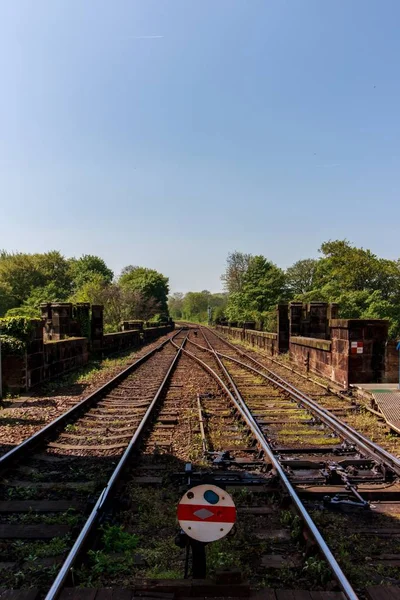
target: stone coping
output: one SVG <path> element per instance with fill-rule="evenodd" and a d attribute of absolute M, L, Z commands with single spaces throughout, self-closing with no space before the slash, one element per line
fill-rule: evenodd
<path fill-rule="evenodd" d="M 309 347 L 325 351 L 330 352 L 332 343 L 331 340 L 325 340 L 314 338 L 310 338 L 299 336 L 291 336 L 290 339 L 290 343 L 293 344 Z"/>
<path fill-rule="evenodd" d="M 70 337 L 59 340 L 47 340 L 43 342 L 44 346 L 50 344 L 58 344 L 67 343 L 75 341 L 87 341 L 89 340 L 85 337 Z"/>
<path fill-rule="evenodd" d="M 232 327 L 219 325 L 218 326 L 220 329 L 228 331 L 232 331 L 243 332 L 252 334 L 270 339 L 277 339 L 277 333 L 267 332 L 260 331 L 251 329 L 245 329 L 236 327 Z"/>

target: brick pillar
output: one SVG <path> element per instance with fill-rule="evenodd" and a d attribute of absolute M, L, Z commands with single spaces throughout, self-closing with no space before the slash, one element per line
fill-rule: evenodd
<path fill-rule="evenodd" d="M 331 347 L 332 361 L 332 380 L 347 389 L 349 382 L 349 360 L 350 346 L 349 339 L 348 320 L 344 319 L 331 319 L 331 339 L 332 343 Z"/>
<path fill-rule="evenodd" d="M 52 303 L 51 307 L 52 311 L 52 340 L 59 340 L 63 339 L 70 334 L 70 323 L 72 319 L 72 303 Z"/>
<path fill-rule="evenodd" d="M 90 309 L 90 303 L 85 303 L 77 303 L 74 308 L 74 313 L 75 319 L 77 323 L 77 335 L 83 337 L 90 338 L 91 332 Z"/>
<path fill-rule="evenodd" d="M 393 340 L 389 340 L 386 345 L 385 358 L 385 372 L 381 382 L 386 383 L 397 383 L 399 380 L 399 353 L 397 350 L 397 341 Z"/>
<path fill-rule="evenodd" d="M 40 383 L 43 379 L 44 355 L 44 319 L 31 319 L 30 322 L 32 326 L 27 342 L 26 351 L 26 387 L 29 388 L 34 385 Z"/>
<path fill-rule="evenodd" d="M 289 349 L 289 309 L 288 304 L 279 304 L 277 307 L 277 337 L 278 353 L 286 353 Z"/>
<path fill-rule="evenodd" d="M 326 335 L 328 320 L 327 313 L 328 315 L 328 304 L 324 302 L 311 302 L 308 307 L 309 317 L 309 336 L 315 338 L 326 339 Z"/>
<path fill-rule="evenodd" d="M 349 361 L 349 383 L 379 383 L 384 380 L 385 370 L 385 355 L 389 324 L 390 321 L 374 319 L 369 320 L 357 319 L 348 319 L 350 352 Z"/>
<path fill-rule="evenodd" d="M 330 303 L 328 306 L 327 315 L 328 319 L 337 319 L 338 317 L 339 308 L 339 304 L 337 303 Z"/>
<path fill-rule="evenodd" d="M 331 320 L 336 319 L 338 319 L 339 305 L 338 303 L 329 303 L 327 309 L 327 316 L 326 335 L 326 339 L 331 339 Z"/>
<path fill-rule="evenodd" d="M 41 316 L 43 323 L 43 337 L 44 341 L 52 340 L 52 312 L 51 303 L 40 303 Z"/>
<path fill-rule="evenodd" d="M 102 349 L 103 343 L 103 305 L 92 305 L 91 328 L 91 346 L 93 351 L 98 351 Z"/>
<path fill-rule="evenodd" d="M 385 353 L 389 322 L 385 320 L 339 319 L 332 319 L 331 324 L 333 380 L 346 387 L 352 383 L 379 383 L 384 379 L 385 369 Z"/>
<path fill-rule="evenodd" d="M 303 314 L 303 306 L 302 302 L 291 302 L 289 306 L 290 322 L 289 326 L 289 330 L 290 336 L 301 336 L 301 330 Z"/>

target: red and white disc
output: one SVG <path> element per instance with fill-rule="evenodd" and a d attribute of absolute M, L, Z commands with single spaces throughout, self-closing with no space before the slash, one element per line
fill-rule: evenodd
<path fill-rule="evenodd" d="M 236 510 L 235 505 L 230 495 L 224 490 L 214 485 L 205 484 L 194 487 L 187 491 L 178 504 L 177 515 L 179 523 L 182 529 L 187 535 L 196 540 L 203 542 L 211 542 L 222 538 L 230 532 L 236 520 Z"/>

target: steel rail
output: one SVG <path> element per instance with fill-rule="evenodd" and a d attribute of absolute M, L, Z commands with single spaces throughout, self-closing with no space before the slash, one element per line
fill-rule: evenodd
<path fill-rule="evenodd" d="M 216 372 L 203 361 L 194 354 L 186 349 L 182 349 L 182 352 L 188 355 L 205 369 L 218 383 L 228 396 L 243 418 L 249 427 L 257 442 L 271 462 L 275 470 L 281 479 L 286 490 L 289 494 L 312 536 L 315 540 L 322 554 L 329 565 L 343 592 L 348 600 L 359 600 L 357 595 L 328 546 L 300 499 L 282 467 L 274 454 L 272 449 L 266 440 L 254 418 L 251 414 L 244 400 L 238 391 L 237 399 Z M 224 372 L 230 377 L 215 351 L 212 351 L 215 356 L 216 361 Z"/>
<path fill-rule="evenodd" d="M 243 352 L 211 330 L 207 329 L 215 336 L 242 356 L 256 364 L 271 375 L 268 375 L 230 356 L 217 351 L 217 355 L 247 368 L 263 378 L 267 379 L 301 403 L 306 405 L 312 412 L 316 413 L 321 420 L 336 431 L 342 437 L 351 441 L 359 449 L 373 457 L 378 463 L 380 462 L 388 466 L 400 477 L 400 460 L 346 423 L 340 420 L 328 410 L 320 406 L 311 398 L 303 392 L 263 365 L 257 360 Z M 195 344 L 192 340 L 188 340 L 190 343 Z M 197 345 L 207 351 L 208 349 Z"/>
<path fill-rule="evenodd" d="M 208 449 L 207 441 L 205 433 L 204 424 L 203 413 L 201 403 L 200 396 L 201 395 L 197 394 L 197 403 L 199 419 L 199 423 L 202 441 L 202 442 L 203 455 L 207 455 Z"/>
<path fill-rule="evenodd" d="M 70 572 L 82 551 L 89 536 L 93 531 L 111 499 L 120 476 L 131 456 L 144 429 L 147 425 L 152 415 L 160 397 L 180 356 L 187 338 L 187 333 L 180 346 L 176 345 L 173 340 L 174 336 L 165 342 L 170 342 L 177 348 L 177 352 L 174 357 L 163 380 L 128 445 L 111 476 L 106 486 L 101 493 L 95 505 L 57 575 L 44 600 L 56 600 Z"/>
<path fill-rule="evenodd" d="M 25 452 L 38 444 L 43 443 L 51 435 L 57 433 L 58 429 L 68 421 L 77 417 L 83 408 L 90 408 L 92 404 L 101 399 L 103 394 L 107 393 L 127 377 L 127 376 L 160 350 L 182 331 L 181 329 L 168 338 L 119 373 L 102 386 L 51 422 L 15 447 L 4 455 L 0 457 L 0 469 L 8 467 L 11 462 L 21 457 Z"/>

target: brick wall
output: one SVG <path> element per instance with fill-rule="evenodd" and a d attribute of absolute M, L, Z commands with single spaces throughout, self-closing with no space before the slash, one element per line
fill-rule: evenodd
<path fill-rule="evenodd" d="M 22 355 L 2 356 L 2 375 L 3 389 L 16 393 L 23 392 L 45 380 L 83 366 L 89 361 L 89 342 L 87 338 L 79 337 L 43 342 L 43 334 L 44 320 L 32 320 L 33 328 L 27 343 L 26 351 Z M 174 324 L 166 326 L 156 327 L 146 330 L 142 333 L 137 330 L 102 335 L 102 353 L 106 355 L 140 347 L 142 342 L 147 343 L 173 330 Z"/>
<path fill-rule="evenodd" d="M 242 341 L 245 341 L 253 346 L 255 346 L 264 350 L 271 356 L 278 354 L 278 334 L 276 333 L 262 332 L 258 331 L 219 325 L 217 325 L 216 330 L 235 339 Z"/>
<path fill-rule="evenodd" d="M 27 389 L 26 370 L 26 354 L 22 355 L 10 355 L 2 356 L 2 378 L 3 392 L 8 391 L 18 393 Z"/>
<path fill-rule="evenodd" d="M 114 333 L 104 334 L 102 340 L 103 338 L 103 342 L 102 349 L 103 354 L 109 354 L 123 351 L 127 349 L 132 349 L 136 348 L 140 345 L 141 341 L 140 335 L 140 331 L 136 330 L 132 330 L 130 331 L 126 331 Z"/>
<path fill-rule="evenodd" d="M 396 348 L 397 346 L 397 342 L 393 340 L 387 341 L 385 352 L 385 371 L 384 376 L 382 382 L 387 383 L 397 383 L 399 380 L 399 353 Z"/>
<path fill-rule="evenodd" d="M 330 319 L 330 340 L 308 337 L 292 334 L 289 339 L 289 350 L 291 359 L 302 368 L 330 379 L 345 389 L 352 383 L 398 382 L 398 375 L 399 359 L 395 341 L 387 341 L 388 321 L 384 320 L 348 319 Z M 235 339 L 247 342 L 264 350 L 271 356 L 278 353 L 280 335 L 276 334 L 218 325 L 217 330 Z M 291 307 L 291 328 L 295 330 L 301 320 L 300 304 L 293 303 Z M 320 318 L 319 323 L 321 337 L 323 334 L 324 321 Z"/>
<path fill-rule="evenodd" d="M 318 339 L 295 336 L 290 338 L 290 344 L 289 351 L 291 360 L 292 360 L 307 370 L 328 378 L 332 378 L 333 374 L 332 361 L 332 354 L 331 350 L 332 342 L 329 340 Z"/>
<path fill-rule="evenodd" d="M 157 327 L 153 327 L 147 328 L 143 330 L 143 340 L 146 344 L 156 339 L 161 336 L 165 335 L 170 332 L 174 330 L 175 325 L 172 322 L 171 324 Z"/>
<path fill-rule="evenodd" d="M 68 339 L 48 342 L 44 344 L 44 356 L 43 379 L 47 379 L 56 375 L 60 375 L 68 371 L 75 369 L 84 365 L 88 362 L 89 357 L 88 348 L 88 342 L 87 338 L 70 338 Z"/>

